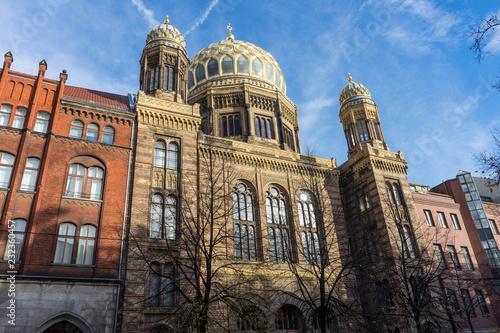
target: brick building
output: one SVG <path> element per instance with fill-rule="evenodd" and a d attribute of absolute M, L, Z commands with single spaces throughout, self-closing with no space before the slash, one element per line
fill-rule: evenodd
<path fill-rule="evenodd" d="M 130 112 L 128 97 L 65 85 L 68 75 L 63 70 L 58 81 L 45 78 L 46 61 L 40 62 L 38 75 L 34 76 L 12 71 L 13 56 L 10 52 L 6 55 L 0 77 L 0 155 L 0 206 L 1 214 L 0 233 L 1 275 L 15 275 L 16 326 L 6 326 L 6 332 L 50 332 L 69 331 L 78 327 L 87 332 L 112 332 L 115 323 L 122 237 L 125 213 L 127 185 L 134 113 Z M 1 304 L 6 304 L 8 284 L 3 278 L 1 282 Z M 15 246 L 7 248 L 9 229 L 14 234 Z"/>

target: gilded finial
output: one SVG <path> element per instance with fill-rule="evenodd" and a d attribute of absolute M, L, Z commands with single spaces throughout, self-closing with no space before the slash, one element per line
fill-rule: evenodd
<path fill-rule="evenodd" d="M 169 17 L 167 14 L 164 22 L 165 25 L 169 25 Z"/>
<path fill-rule="evenodd" d="M 350 74 L 351 73 L 348 73 L 348 77 L 349 83 L 352 83 L 352 78 Z"/>
<path fill-rule="evenodd" d="M 233 28 L 233 26 L 232 28 L 230 22 L 227 27 L 228 31 L 229 29 L 229 34 L 227 35 L 226 40 L 234 40 L 234 36 L 231 32 Z"/>

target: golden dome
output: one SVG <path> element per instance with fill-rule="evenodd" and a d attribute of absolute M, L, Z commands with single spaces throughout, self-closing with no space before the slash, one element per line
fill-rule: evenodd
<path fill-rule="evenodd" d="M 167 15 L 164 23 L 156 26 L 148 33 L 146 40 L 146 48 L 147 48 L 161 44 L 171 46 L 175 48 L 181 48 L 186 53 L 186 45 L 185 40 L 183 36 L 178 29 L 173 26 L 169 24 L 169 19 Z"/>
<path fill-rule="evenodd" d="M 351 100 L 367 98 L 371 100 L 371 96 L 370 92 L 363 84 L 352 81 L 350 74 L 348 74 L 349 83 L 343 88 L 340 94 L 339 98 L 339 102 L 341 106 L 346 102 Z"/>
<path fill-rule="evenodd" d="M 277 62 L 269 53 L 252 43 L 234 39 L 234 37 L 230 32 L 226 40 L 214 43 L 203 49 L 193 58 L 189 67 L 188 82 L 188 90 L 190 91 L 203 84 L 215 80 L 234 77 L 255 79 L 270 84 L 282 92 L 286 94 L 286 84 L 281 70 Z M 227 27 L 231 31 L 232 27 Z"/>

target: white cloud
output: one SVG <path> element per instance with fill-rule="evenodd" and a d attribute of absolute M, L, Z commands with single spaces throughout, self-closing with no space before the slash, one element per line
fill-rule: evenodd
<path fill-rule="evenodd" d="M 132 2 L 137 8 L 144 16 L 144 17 L 148 22 L 151 28 L 160 23 L 158 21 L 154 19 L 154 12 L 146 7 L 143 2 L 142 0 L 132 0 Z"/>
<path fill-rule="evenodd" d="M 186 32 L 184 35 L 185 36 L 189 35 L 192 31 L 193 31 L 200 25 L 204 22 L 212 10 L 215 5 L 220 1 L 218 0 L 213 0 L 207 9 L 200 15 Z"/>
<path fill-rule="evenodd" d="M 500 55 L 500 30 L 496 30 L 492 32 L 492 35 L 490 40 L 489 40 L 485 46 L 484 50 L 494 55 Z"/>

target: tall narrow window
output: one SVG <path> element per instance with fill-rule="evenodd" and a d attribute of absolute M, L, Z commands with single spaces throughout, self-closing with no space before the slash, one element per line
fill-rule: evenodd
<path fill-rule="evenodd" d="M 305 262 L 309 264 L 318 264 L 320 259 L 320 245 L 317 231 L 316 218 L 312 198 L 310 194 L 306 192 L 301 192 L 297 198 L 298 206 L 299 225 L 302 229 L 301 236 L 303 254 Z"/>
<path fill-rule="evenodd" d="M 294 144 L 293 136 L 292 131 L 285 126 L 283 126 L 284 142 L 287 146 L 293 150 L 295 149 Z"/>
<path fill-rule="evenodd" d="M 81 227 L 80 232 L 77 255 L 76 264 L 92 265 L 94 252 L 96 232 L 96 227 L 89 225 L 85 225 Z"/>
<path fill-rule="evenodd" d="M 207 66 L 207 70 L 209 78 L 210 77 L 219 74 L 219 70 L 218 63 L 217 59 L 212 59 L 208 62 Z"/>
<path fill-rule="evenodd" d="M 401 205 L 403 203 L 403 199 L 401 198 L 401 194 L 399 185 L 397 183 L 393 183 L 392 186 L 392 190 L 394 195 L 395 201 L 397 205 Z"/>
<path fill-rule="evenodd" d="M 233 189 L 232 199 L 233 203 L 233 218 L 235 221 L 235 255 L 237 259 L 249 260 L 253 261 L 257 260 L 256 249 L 256 238 L 253 211 L 253 205 L 252 194 L 245 184 L 239 183 Z"/>
<path fill-rule="evenodd" d="M 481 312 L 484 317 L 488 317 L 490 316 L 488 308 L 483 294 L 481 290 L 475 290 L 476 298 L 478 302 Z"/>
<path fill-rule="evenodd" d="M 255 119 L 255 129 L 256 135 L 262 137 L 270 139 L 273 139 L 274 137 L 272 129 L 272 121 L 269 119 L 264 117 L 256 116 Z"/>
<path fill-rule="evenodd" d="M 166 147 L 165 143 L 162 141 L 158 141 L 155 143 L 154 162 L 154 166 L 156 167 L 163 168 L 165 167 Z"/>
<path fill-rule="evenodd" d="M 4 152 L 0 152 L 0 188 L 8 188 L 10 181 L 11 174 L 15 157 L 12 155 Z"/>
<path fill-rule="evenodd" d="M 475 317 L 476 315 L 474 307 L 474 305 L 472 302 L 469 291 L 466 289 L 461 289 L 461 292 L 462 298 L 465 308 L 466 311 L 470 317 Z"/>
<path fill-rule="evenodd" d="M 163 80 L 163 90 L 173 91 L 174 73 L 174 69 L 170 67 L 164 67 Z"/>
<path fill-rule="evenodd" d="M 370 140 L 370 138 L 367 126 L 365 121 L 364 120 L 360 120 L 356 122 L 358 130 L 358 133 L 361 141 L 365 141 Z"/>
<path fill-rule="evenodd" d="M 12 106 L 10 105 L 2 104 L 0 110 L 0 126 L 8 126 L 9 121 L 12 110 Z"/>
<path fill-rule="evenodd" d="M 490 219 L 489 221 L 488 219 L 490 227 L 492 232 L 494 235 L 498 235 L 499 234 L 495 221 L 492 219 Z"/>
<path fill-rule="evenodd" d="M 449 253 L 452 260 L 453 265 L 456 270 L 461 270 L 461 266 L 454 246 L 447 246 L 448 250 Z"/>
<path fill-rule="evenodd" d="M 432 216 L 431 211 L 427 210 L 424 210 L 425 217 L 427 225 L 433 227 L 435 226 Z"/>
<path fill-rule="evenodd" d="M 389 200 L 390 203 L 393 204 L 395 203 L 394 194 L 392 190 L 392 186 L 390 182 L 386 182 L 386 187 L 387 193 Z"/>
<path fill-rule="evenodd" d="M 441 269 L 445 269 L 447 265 L 446 264 L 441 246 L 438 244 L 434 244 L 434 249 L 436 257 L 438 264 Z"/>
<path fill-rule="evenodd" d="M 446 221 L 445 216 L 443 212 L 437 212 L 439 223 L 440 221 L 440 226 L 443 228 L 448 228 L 448 226 Z"/>
<path fill-rule="evenodd" d="M 174 305 L 174 270 L 172 265 L 161 265 L 157 263 L 153 263 L 150 267 L 148 278 L 146 303 L 152 306 L 170 306 Z"/>
<path fill-rule="evenodd" d="M 19 189 L 26 191 L 34 191 L 35 189 L 37 179 L 37 175 L 39 167 L 40 160 L 37 158 L 28 158 L 27 161 L 22 180 L 21 188 Z"/>
<path fill-rule="evenodd" d="M 162 233 L 161 233 L 163 217 L 163 199 L 161 195 L 154 195 L 152 199 L 151 209 L 150 222 L 150 238 L 161 238 Z"/>
<path fill-rule="evenodd" d="M 451 217 L 454 228 L 454 229 L 459 230 L 461 229 L 458 219 L 457 215 L 452 213 L 450 215 Z"/>
<path fill-rule="evenodd" d="M 114 138 L 114 128 L 110 126 L 105 126 L 103 130 L 102 138 L 101 142 L 107 144 L 113 144 Z"/>
<path fill-rule="evenodd" d="M 87 126 L 86 139 L 87 140 L 97 142 L 98 140 L 99 126 L 96 124 L 92 123 Z"/>
<path fill-rule="evenodd" d="M 392 295 L 390 287 L 390 285 L 387 279 L 382 280 L 384 281 L 378 283 L 379 303 L 382 312 L 386 313 L 391 311 L 395 309 Z"/>
<path fill-rule="evenodd" d="M 56 250 L 55 254 L 54 263 L 65 263 L 67 264 L 71 263 L 71 259 L 73 250 L 74 240 L 76 229 L 75 225 L 71 223 L 62 223 L 59 229 L 59 233 Z"/>
<path fill-rule="evenodd" d="M 278 262 L 283 262 L 291 260 L 290 251 L 290 244 L 287 219 L 286 216 L 285 196 L 275 187 L 271 187 L 266 193 L 266 211 L 268 227 L 270 250 L 271 261 Z"/>
<path fill-rule="evenodd" d="M 471 271 L 474 270 L 474 269 L 470 255 L 468 250 L 467 247 L 461 247 L 461 252 L 462 252 L 467 269 Z"/>
<path fill-rule="evenodd" d="M 72 138 L 74 138 L 81 139 L 83 134 L 83 126 L 84 126 L 83 122 L 79 121 L 80 120 L 77 120 L 73 121 L 70 128 L 70 132 L 69 136 Z"/>
<path fill-rule="evenodd" d="M 221 133 L 223 137 L 232 136 L 237 136 L 241 134 L 239 115 L 233 115 L 223 115 L 221 118 Z"/>
<path fill-rule="evenodd" d="M 100 200 L 101 198 L 102 183 L 103 177 L 103 169 L 102 169 L 98 167 L 92 167 L 88 169 L 88 180 L 90 188 L 90 199 L 95 200 Z"/>
<path fill-rule="evenodd" d="M 176 231 L 177 201 L 175 197 L 170 195 L 166 197 L 165 202 L 162 196 L 158 194 L 155 194 L 152 199 L 150 221 L 150 238 L 176 239 Z"/>
<path fill-rule="evenodd" d="M 406 250 L 406 254 L 407 254 L 409 258 L 415 258 L 415 253 L 413 245 L 412 236 L 412 234 L 409 226 L 408 225 L 404 225 L 403 228 L 403 233 L 405 244 Z"/>
<path fill-rule="evenodd" d="M 167 164 L 167 168 L 173 170 L 177 170 L 178 164 L 178 145 L 175 143 L 169 143 L 168 148 Z"/>
<path fill-rule="evenodd" d="M 84 166 L 78 164 L 74 164 L 70 166 L 68 179 L 66 191 L 66 196 L 80 198 L 82 194 L 84 176 L 85 170 Z"/>
<path fill-rule="evenodd" d="M 10 246 L 11 242 L 7 248 L 5 254 L 4 260 L 12 260 L 19 261 L 23 245 L 25 232 L 26 231 L 27 221 L 23 219 L 15 219 L 11 222 L 12 224 L 12 230 L 14 237 L 14 247 Z M 10 229 L 10 224 L 9 227 Z"/>
<path fill-rule="evenodd" d="M 16 109 L 16 113 L 14 119 L 12 127 L 14 128 L 21 129 L 23 128 L 25 120 L 26 112 L 27 114 L 27 109 L 22 107 L 17 107 Z"/>
<path fill-rule="evenodd" d="M 45 133 L 47 132 L 50 116 L 49 112 L 39 111 L 37 114 L 34 131 L 38 132 Z"/>

